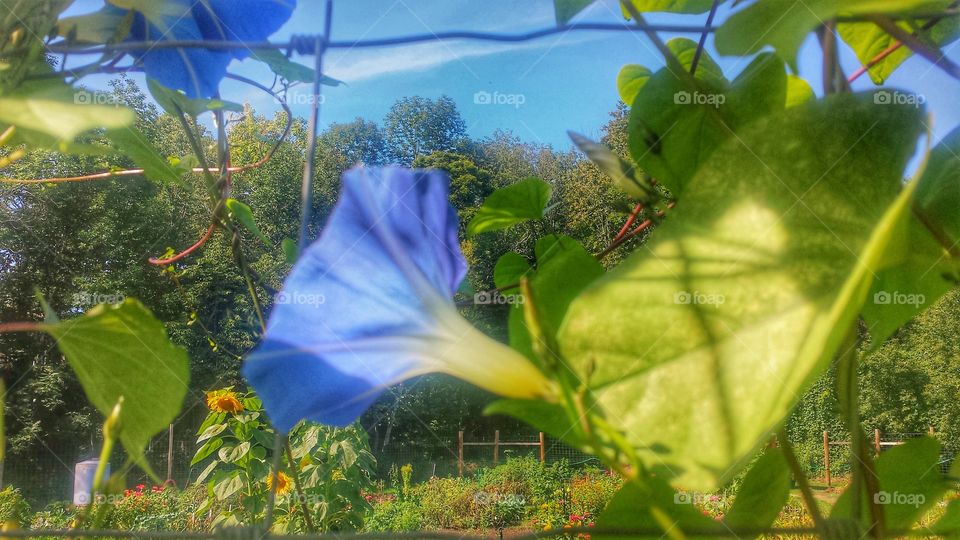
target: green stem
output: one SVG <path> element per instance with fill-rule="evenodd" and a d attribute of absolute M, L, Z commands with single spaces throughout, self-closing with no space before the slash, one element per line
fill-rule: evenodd
<path fill-rule="evenodd" d="M 878 486 L 875 480 L 875 473 L 867 447 L 866 438 L 861 426 L 859 412 L 858 359 L 856 328 L 852 327 L 844 342 L 838 365 L 838 381 L 840 388 L 840 402 L 846 416 L 846 422 L 851 435 L 852 482 L 850 486 L 852 510 L 852 519 L 857 522 L 861 522 L 862 496 L 867 495 L 867 504 L 872 522 L 870 530 L 875 538 L 884 538 L 886 528 L 883 510 L 877 499 Z"/>
<path fill-rule="evenodd" d="M 777 433 L 777 439 L 790 469 L 798 485 L 805 503 L 816 527 L 821 531 L 821 536 L 826 530 L 824 520 L 812 491 L 809 481 L 800 464 L 794 452 L 792 445 L 789 440 L 785 430 L 782 426 Z"/>
<path fill-rule="evenodd" d="M 295 465 L 289 440 L 284 440 L 284 446 L 295 489 L 301 505 L 301 510 L 308 532 L 312 534 L 316 532 L 310 513 L 306 498 L 302 486 L 299 473 L 299 468 Z"/>

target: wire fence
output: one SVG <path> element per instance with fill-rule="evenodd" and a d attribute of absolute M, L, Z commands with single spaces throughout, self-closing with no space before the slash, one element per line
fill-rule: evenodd
<path fill-rule="evenodd" d="M 460 475 L 469 476 L 484 468 L 490 468 L 514 458 L 540 459 L 540 436 L 535 432 L 503 439 L 498 455 L 494 456 L 493 435 L 468 440 L 464 446 L 462 468 L 458 451 L 458 437 L 456 432 L 450 434 L 439 434 L 428 444 L 396 444 L 372 451 L 377 460 L 377 480 L 389 481 L 393 470 L 409 465 L 413 468 L 412 481 L 423 482 L 433 477 L 454 477 Z M 12 485 L 20 490 L 33 508 L 38 509 L 52 503 L 73 500 L 74 466 L 79 462 L 96 456 L 65 448 L 55 450 L 47 447 L 27 456 L 10 456 L 4 467 L 4 485 Z M 180 488 L 192 485 L 208 461 L 191 466 L 191 461 L 197 449 L 194 436 L 181 436 L 178 429 L 177 436 L 171 441 L 168 433 L 155 437 L 146 449 L 145 460 L 162 480 L 171 481 Z M 601 464 L 598 459 L 575 449 L 556 439 L 545 437 L 543 446 L 544 463 L 548 465 L 564 462 L 572 469 Z M 132 487 L 138 484 L 152 485 L 157 483 L 145 472 L 135 467 L 127 476 L 126 485 Z M 128 457 L 120 449 L 111 459 L 111 471 L 118 471 Z"/>

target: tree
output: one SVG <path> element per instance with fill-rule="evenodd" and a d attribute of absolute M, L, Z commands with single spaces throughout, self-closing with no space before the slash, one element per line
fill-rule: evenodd
<path fill-rule="evenodd" d="M 383 133 L 377 124 L 359 117 L 348 123 L 333 123 L 319 137 L 319 145 L 328 149 L 342 154 L 350 164 L 378 165 L 387 162 L 386 147 Z"/>
<path fill-rule="evenodd" d="M 481 206 L 485 198 L 492 193 L 492 176 L 490 172 L 478 166 L 471 157 L 460 153 L 448 151 L 438 151 L 427 155 L 418 156 L 413 162 L 413 166 L 417 168 L 430 168 L 439 169 L 447 172 L 450 178 L 450 202 L 459 211 L 462 222 L 468 220 L 479 206 Z"/>
<path fill-rule="evenodd" d="M 390 159 L 401 164 L 410 165 L 417 156 L 445 150 L 453 151 L 459 149 L 466 141 L 466 125 L 459 112 L 454 101 L 447 96 L 442 96 L 435 101 L 421 96 L 402 97 L 394 103 L 384 120 L 384 129 L 388 154 Z"/>

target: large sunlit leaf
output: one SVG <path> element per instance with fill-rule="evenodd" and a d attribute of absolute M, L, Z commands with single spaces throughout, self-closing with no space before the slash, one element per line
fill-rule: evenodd
<path fill-rule="evenodd" d="M 718 79 L 704 79 L 678 75 L 667 69 L 660 70 L 643 86 L 631 108 L 629 124 L 629 149 L 634 162 L 670 190 L 675 197 L 681 197 L 686 183 L 719 145 L 736 131 L 752 121 L 785 108 L 787 100 L 787 78 L 783 63 L 772 54 L 758 56 L 729 86 L 718 84 Z"/>
<path fill-rule="evenodd" d="M 911 106 L 875 105 L 872 94 L 836 96 L 792 108 L 752 123 L 726 142 L 706 161 L 674 210 L 644 250 L 638 252 L 582 293 L 571 305 L 558 337 L 565 359 L 580 370 L 594 369 L 590 384 L 609 421 L 622 428 L 649 466 L 693 489 L 713 489 L 733 476 L 770 436 L 808 386 L 825 369 L 860 310 L 895 225 L 909 209 L 911 192 L 901 192 L 902 172 L 918 138 L 922 112 Z"/>
<path fill-rule="evenodd" d="M 468 226 L 468 234 L 473 235 L 481 233 L 503 229 L 528 220 L 542 218 L 551 194 L 551 186 L 539 178 L 528 178 L 497 190 L 486 199 L 471 221 Z"/>
<path fill-rule="evenodd" d="M 127 453 L 143 467 L 149 468 L 142 454 L 152 436 L 166 429 L 180 411 L 188 388 L 189 370 L 186 351 L 170 342 L 163 324 L 136 300 L 128 299 L 121 304 L 96 306 L 82 316 L 51 324 L 43 323 L 40 328 L 56 339 L 59 348 L 76 374 L 90 402 L 104 415 L 108 416 L 120 397 L 124 399 L 120 415 L 120 438 Z"/>

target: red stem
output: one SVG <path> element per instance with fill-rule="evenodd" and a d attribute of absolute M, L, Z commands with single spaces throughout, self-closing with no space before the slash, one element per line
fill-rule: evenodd
<path fill-rule="evenodd" d="M 147 260 L 151 264 L 160 266 L 176 262 L 184 258 L 191 253 L 202 246 L 208 241 L 216 227 L 216 223 L 212 223 L 201 238 L 194 244 L 180 253 L 166 259 L 160 259 L 152 257 Z"/>
<path fill-rule="evenodd" d="M 854 72 L 848 79 L 848 83 L 852 83 L 874 66 L 881 61 L 903 46 L 903 42 L 896 41 L 883 51 L 874 57 L 863 66 Z"/>
<path fill-rule="evenodd" d="M 0 323 L 0 333 L 19 332 L 41 331 L 41 323 L 33 322 L 10 322 L 8 323 Z"/>
<path fill-rule="evenodd" d="M 614 238 L 612 242 L 616 242 L 622 238 L 627 232 L 642 210 L 643 206 L 642 203 L 638 203 L 625 223 L 618 233 Z"/>

